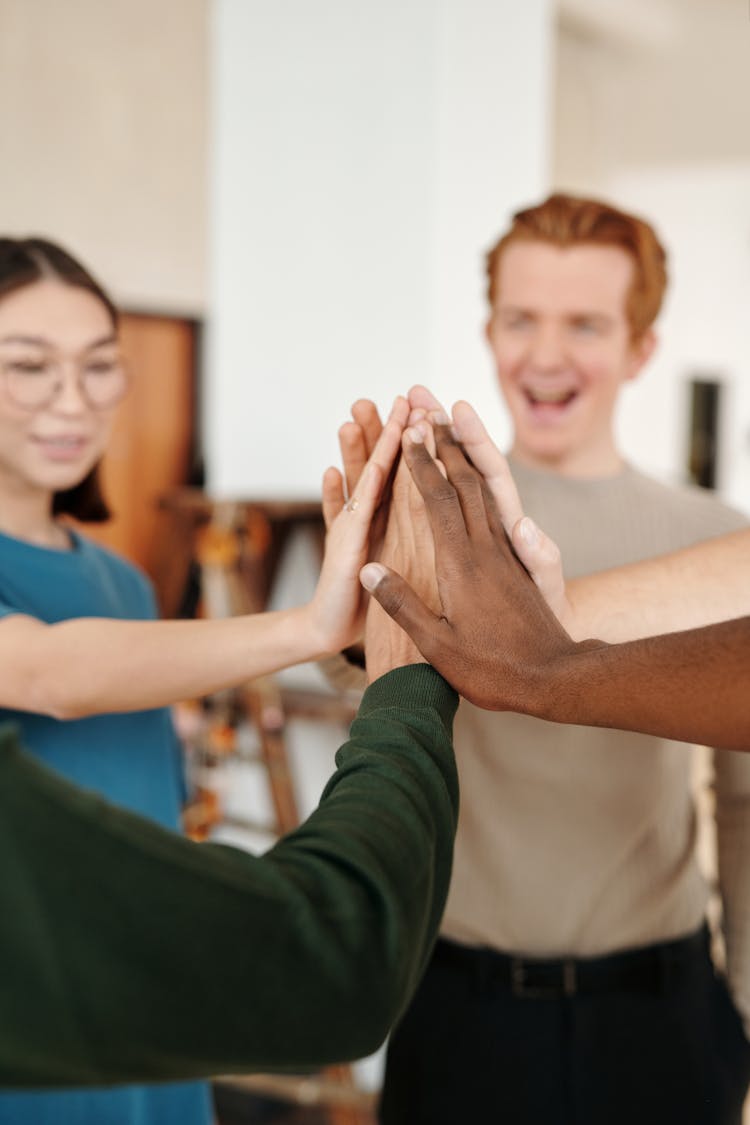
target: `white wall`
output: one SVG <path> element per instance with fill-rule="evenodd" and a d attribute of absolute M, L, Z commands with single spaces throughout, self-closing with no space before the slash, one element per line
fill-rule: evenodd
<path fill-rule="evenodd" d="M 750 336 L 747 330 L 750 294 L 750 16 L 746 0 L 655 0 L 653 7 L 660 20 L 637 26 L 638 6 L 608 0 L 608 6 L 632 15 L 633 25 L 608 28 L 564 19 L 557 41 L 553 171 L 555 185 L 577 192 L 604 196 L 651 219 L 669 249 L 671 279 L 665 309 L 658 325 L 662 342 L 653 362 L 625 395 L 618 428 L 624 452 L 641 466 L 668 480 L 684 479 L 687 465 L 688 379 L 701 375 L 718 376 L 727 385 L 720 434 L 719 490 L 734 504 L 750 512 Z M 585 10 L 587 5 L 563 0 L 563 12 Z"/>
<path fill-rule="evenodd" d="M 203 312 L 205 297 L 207 70 L 207 0 L 0 0 L 0 136 L 2 140 L 2 233 L 44 234 L 65 244 L 100 276 L 119 303 L 135 308 L 191 314 Z"/>
<path fill-rule="evenodd" d="M 750 159 L 746 164 L 653 167 L 619 173 L 610 180 L 611 196 L 652 219 L 669 250 L 671 276 L 669 296 L 659 327 L 661 343 L 653 361 L 636 384 L 626 392 L 620 417 L 620 434 L 624 448 L 636 462 L 665 478 L 680 477 L 686 465 L 690 378 L 718 378 L 724 386 L 720 432 L 719 489 L 727 499 L 750 513 L 750 196 Z"/>
<path fill-rule="evenodd" d="M 502 418 L 482 340 L 481 255 L 513 207 L 546 188 L 550 20 L 547 0 L 410 0 L 384 0 L 378 5 L 346 0 L 275 0 L 214 0 L 211 321 L 207 368 L 210 374 L 206 443 L 210 486 L 216 493 L 261 496 L 317 496 L 321 471 L 336 458 L 335 428 L 357 396 L 374 396 L 382 407 L 416 381 L 426 381 L 447 398 L 470 397 L 498 430 Z"/>

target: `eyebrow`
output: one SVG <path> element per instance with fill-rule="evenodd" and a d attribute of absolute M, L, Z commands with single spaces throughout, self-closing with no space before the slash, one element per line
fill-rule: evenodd
<path fill-rule="evenodd" d="M 589 311 L 581 310 L 568 310 L 560 314 L 565 320 L 589 320 L 609 325 L 614 319 L 610 314 L 593 310 Z M 526 306 L 518 304 L 505 304 L 499 303 L 493 307 L 493 311 L 501 315 L 521 315 L 535 317 L 540 315 L 539 310 L 531 306 Z"/>
<path fill-rule="evenodd" d="M 596 311 L 581 311 L 577 312 L 572 312 L 567 314 L 569 319 L 578 320 L 582 319 L 609 323 L 614 319 L 610 314 Z"/>
<path fill-rule="evenodd" d="M 19 334 L 7 336 L 0 338 L 0 344 L 22 344 L 50 348 L 54 348 L 53 343 L 44 337 L 36 336 L 30 336 Z M 107 344 L 116 342 L 116 336 L 113 332 L 101 337 L 86 346 L 81 350 L 86 351 L 94 350 Z"/>

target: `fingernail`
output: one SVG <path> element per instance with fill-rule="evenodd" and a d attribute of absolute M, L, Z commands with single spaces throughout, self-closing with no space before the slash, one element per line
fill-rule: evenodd
<path fill-rule="evenodd" d="M 359 575 L 361 584 L 369 591 L 374 590 L 382 579 L 386 574 L 386 570 L 382 565 L 375 563 L 369 563 L 362 568 Z"/>
<path fill-rule="evenodd" d="M 438 410 L 430 413 L 429 417 L 431 422 L 438 425 L 448 425 L 450 420 L 442 410 Z"/>
<path fill-rule="evenodd" d="M 425 437 L 424 427 L 418 424 L 407 429 L 406 433 L 411 441 L 416 444 L 424 443 Z"/>
<path fill-rule="evenodd" d="M 537 546 L 539 542 L 540 536 L 539 530 L 533 521 L 528 517 L 523 517 L 519 526 L 519 531 L 522 538 L 527 545 L 531 547 Z"/>

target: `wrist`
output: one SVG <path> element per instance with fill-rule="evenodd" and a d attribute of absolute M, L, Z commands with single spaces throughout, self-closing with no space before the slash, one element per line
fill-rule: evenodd
<path fill-rule="evenodd" d="M 529 692 L 529 706 L 526 713 L 550 721 L 564 723 L 596 724 L 593 713 L 596 699 L 592 686 L 599 679 L 602 662 L 611 646 L 601 641 L 590 639 L 573 642 L 570 651 L 559 655 L 537 668 L 527 681 Z"/>
<path fill-rule="evenodd" d="M 579 592 L 574 581 L 566 583 L 563 612 L 558 612 L 557 615 L 562 625 L 574 641 L 583 642 L 592 635 L 592 628 L 591 613 L 587 614 L 580 604 Z"/>
<path fill-rule="evenodd" d="M 370 613 L 377 613 L 376 623 L 369 621 L 365 647 L 365 661 L 368 683 L 372 682 L 389 672 L 397 668 L 420 663 L 427 663 L 408 634 L 391 620 L 377 604 L 373 603 L 370 608 Z"/>
<path fill-rule="evenodd" d="M 295 663 L 320 660 L 334 655 L 339 650 L 331 646 L 330 631 L 326 629 L 314 600 L 289 610 L 288 627 L 298 654 Z"/>

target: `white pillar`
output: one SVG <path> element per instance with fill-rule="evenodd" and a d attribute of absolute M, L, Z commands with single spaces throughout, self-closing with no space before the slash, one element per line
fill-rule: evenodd
<path fill-rule="evenodd" d="M 213 0 L 212 200 L 209 227 L 211 271 L 206 397 L 208 481 L 211 491 L 255 496 L 316 497 L 322 470 L 336 458 L 335 429 L 357 396 L 374 397 L 382 407 L 413 382 L 426 382 L 447 399 L 470 397 L 502 436 L 504 423 L 480 335 L 483 310 L 481 254 L 514 209 L 547 189 L 549 110 L 550 0 L 330 0 Z"/>

